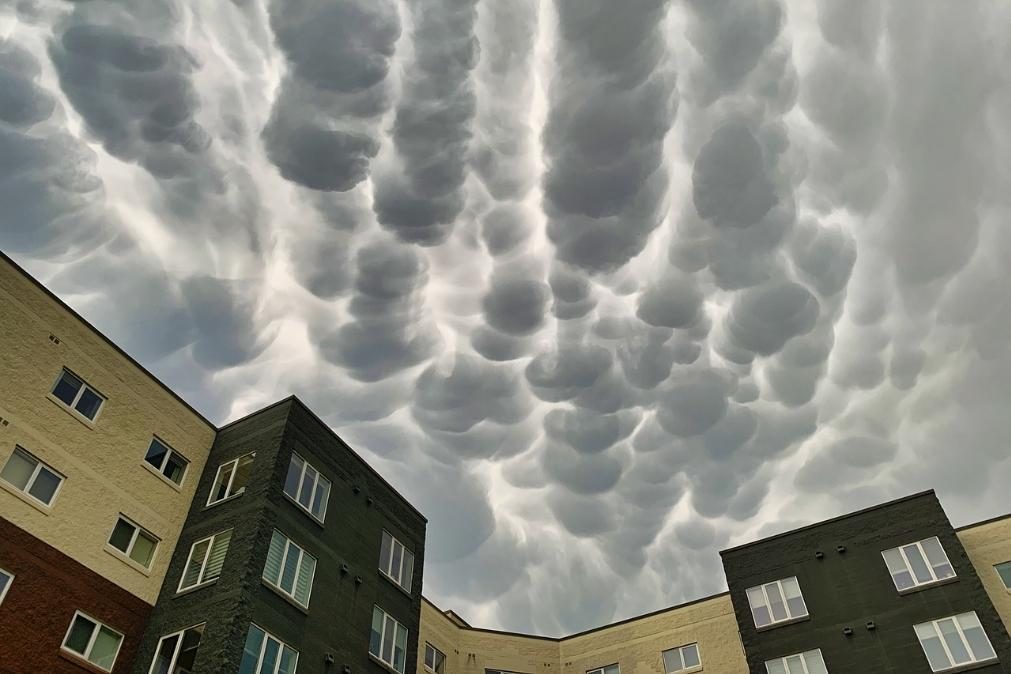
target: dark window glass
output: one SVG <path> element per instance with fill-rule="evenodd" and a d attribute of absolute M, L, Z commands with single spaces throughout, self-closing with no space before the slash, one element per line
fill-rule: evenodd
<path fill-rule="evenodd" d="M 53 391 L 53 395 L 68 406 L 72 404 L 83 383 L 81 380 L 68 372 L 64 371 L 60 379 L 57 383 Z"/>

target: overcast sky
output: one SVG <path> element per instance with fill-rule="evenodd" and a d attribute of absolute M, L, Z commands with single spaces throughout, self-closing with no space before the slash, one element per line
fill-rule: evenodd
<path fill-rule="evenodd" d="M 174 0 L 166 2 L 7 0 L 0 9 L 0 247 L 216 422 L 230 420 L 293 392 L 304 399 L 429 517 L 424 592 L 478 625 L 557 635 L 723 590 L 718 549 L 933 486 L 956 526 L 1011 510 L 1011 6 L 1005 0 L 796 0 Z"/>

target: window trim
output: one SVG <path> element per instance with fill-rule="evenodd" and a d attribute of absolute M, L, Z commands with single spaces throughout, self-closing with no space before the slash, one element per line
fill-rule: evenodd
<path fill-rule="evenodd" d="M 272 639 L 279 644 L 278 655 L 277 661 L 271 674 L 277 674 L 281 663 L 280 655 L 285 647 L 291 650 L 295 655 L 292 672 L 297 672 L 300 652 L 293 646 L 275 636 L 255 622 L 251 622 L 249 626 L 254 626 L 262 632 L 264 636 L 256 662 L 256 671 L 261 669 L 268 639 Z M 246 633 L 248 639 L 248 627 Z"/>
<path fill-rule="evenodd" d="M 618 670 L 616 674 L 620 674 L 620 664 L 616 662 L 604 666 L 598 667 L 592 669 L 586 670 L 585 674 L 605 674 L 606 671 L 612 667 Z"/>
<path fill-rule="evenodd" d="M 768 666 L 770 662 L 777 662 L 782 663 L 785 671 L 790 672 L 789 668 L 786 663 L 786 659 L 796 656 L 800 656 L 802 666 L 804 670 L 804 674 L 810 674 L 804 654 L 811 652 L 816 652 L 818 653 L 823 665 L 825 665 L 825 660 L 820 648 L 815 648 L 809 650 L 797 653 L 792 653 L 785 656 L 764 661 L 764 665 L 768 674 L 770 671 Z"/>
<path fill-rule="evenodd" d="M 15 580 L 16 575 L 13 573 L 6 570 L 7 569 L 0 568 L 0 574 L 8 577 L 7 583 L 0 591 L 0 604 L 1 606 Z"/>
<path fill-rule="evenodd" d="M 380 562 L 379 571 L 381 575 L 394 584 L 400 589 L 406 593 L 413 596 L 413 577 L 415 558 L 413 550 L 409 550 L 405 545 L 390 532 L 385 528 L 381 531 L 390 537 L 392 542 L 391 546 L 390 561 L 392 567 L 393 553 L 393 545 L 400 545 L 403 550 L 400 563 L 400 574 L 403 574 L 404 561 L 406 557 L 403 553 L 408 553 L 412 556 L 411 589 L 409 589 L 393 576 L 385 569 L 381 567 L 382 557 L 382 538 L 380 549 Z"/>
<path fill-rule="evenodd" d="M 410 630 L 383 608 L 377 604 L 374 604 L 372 620 L 370 620 L 369 647 L 368 653 L 371 658 L 377 661 L 393 672 L 400 674 L 406 673 L 407 663 L 407 645 L 409 645 L 410 635 Z M 394 663 L 385 661 L 381 655 L 384 649 L 387 625 L 387 618 L 394 623 L 393 645 L 391 651 L 395 660 L 396 642 L 396 628 L 400 626 L 405 632 L 404 671 L 397 669 Z M 371 652 L 371 639 L 372 623 L 376 610 L 380 611 L 384 616 L 383 623 L 383 629 L 380 635 L 380 640 L 379 649 L 380 655 L 376 655 Z"/>
<path fill-rule="evenodd" d="M 214 493 L 214 485 L 218 483 L 218 478 L 223 468 L 228 465 L 234 464 L 237 469 L 239 461 L 248 456 L 255 458 L 257 452 L 253 451 L 241 455 L 228 460 L 219 464 L 213 478 L 205 508 L 209 508 L 238 497 L 245 493 L 245 486 L 240 492 L 226 495 L 220 499 L 212 501 Z M 230 476 L 226 493 L 230 490 L 234 482 L 235 476 L 237 471 L 233 470 Z"/>
<path fill-rule="evenodd" d="M 125 638 L 124 633 L 93 617 L 79 610 L 75 610 L 60 647 L 61 651 L 68 653 L 76 660 L 80 660 L 101 671 L 108 672 L 113 672 Z M 120 636 L 112 664 L 109 669 L 97 665 L 88 658 L 102 626 Z M 95 624 L 88 644 L 83 654 L 69 648 L 66 644 L 78 616 L 83 618 Z"/>
<path fill-rule="evenodd" d="M 302 461 L 302 469 L 299 478 L 296 496 L 291 496 L 282 486 L 282 493 L 291 501 L 314 520 L 321 524 L 325 524 L 325 518 L 328 511 L 329 501 L 329 497 L 332 493 L 333 489 L 333 481 L 323 475 L 321 471 L 308 461 L 300 453 L 292 451 L 292 456 L 289 460 L 289 471 L 292 458 L 296 456 Z M 312 488 L 312 492 L 309 499 L 310 505 L 314 502 L 316 493 L 319 487 L 320 479 L 326 480 L 330 486 L 327 495 L 326 501 L 323 505 L 321 516 L 317 517 L 310 509 L 306 507 L 298 500 L 298 496 L 301 492 L 306 470 L 309 467 L 315 470 L 317 475 Z"/>
<path fill-rule="evenodd" d="M 206 629 L 206 622 L 202 622 L 181 629 L 177 631 L 161 636 L 157 642 L 151 664 L 147 674 L 154 674 L 158 656 L 162 642 L 166 639 L 176 636 L 181 637 L 177 643 L 170 661 L 168 671 L 173 673 L 179 657 L 182 644 L 182 635 L 188 631 L 202 626 Z M 202 640 L 202 632 L 201 634 L 201 642 Z"/>
<path fill-rule="evenodd" d="M 751 586 L 745 590 L 745 598 L 748 603 L 755 629 L 760 631 L 801 621 L 810 618 L 810 610 L 803 596 L 803 591 L 796 576 L 792 576 Z M 783 582 L 791 579 L 795 580 L 807 613 L 802 615 L 792 616 L 783 586 Z M 770 618 L 770 622 L 760 627 L 757 623 L 754 613 L 754 608 L 751 604 L 749 592 L 754 589 L 761 589 Z M 786 619 L 775 620 L 772 614 L 771 604 L 766 587 L 770 584 L 777 584 L 783 600 L 783 605 L 787 615 Z"/>
<path fill-rule="evenodd" d="M 145 574 L 149 575 L 154 567 L 162 540 L 152 532 L 122 513 L 118 513 L 116 520 L 106 539 L 105 549 L 119 559 Z M 147 566 L 133 559 L 130 554 L 141 531 L 143 531 L 156 541 L 151 559 Z M 135 528 L 127 547 L 127 551 L 123 551 L 111 544 L 111 539 L 119 520 L 123 520 Z"/>
<path fill-rule="evenodd" d="M 61 370 L 50 387 L 47 396 L 53 401 L 70 413 L 76 418 L 90 427 L 97 423 L 109 399 L 94 387 L 84 378 L 66 366 L 61 366 Z M 80 389 L 76 394 L 71 404 L 66 403 L 55 395 L 54 391 L 63 378 L 64 372 L 69 374 L 80 381 L 82 385 Z M 76 406 L 86 389 L 89 389 L 102 400 L 93 418 L 89 418 L 77 410 Z"/>
<path fill-rule="evenodd" d="M 153 434 L 151 442 L 157 442 L 168 450 L 162 461 L 161 466 L 156 468 L 146 459 L 146 455 L 151 445 L 149 444 L 144 456 L 141 460 L 142 465 L 155 475 L 172 487 L 177 490 L 181 490 L 188 476 L 191 463 L 185 456 L 158 436 Z M 173 456 L 180 458 L 185 464 L 182 477 L 178 483 L 175 482 L 166 476 L 163 471 L 169 460 Z"/>
<path fill-rule="evenodd" d="M 14 450 L 8 455 L 7 460 L 3 465 L 4 468 L 18 451 L 36 462 L 36 466 L 24 490 L 21 489 L 0 475 L 0 483 L 12 490 L 19 496 L 27 500 L 29 504 L 37 506 L 47 513 L 51 511 L 58 497 L 67 478 L 53 467 L 25 448 L 15 443 Z M 43 502 L 28 491 L 37 479 L 43 467 L 60 479 L 49 503 Z"/>
<path fill-rule="evenodd" d="M 925 659 L 933 674 L 958 671 L 968 668 L 973 668 L 977 666 L 998 661 L 999 657 L 975 610 L 914 624 L 913 631 Z M 962 641 L 967 653 L 973 658 L 971 661 L 952 665 L 936 671 L 930 663 L 925 649 L 916 628 L 921 625 L 931 625 L 940 644 L 949 662 L 954 663 L 954 659 L 937 623 L 944 620 L 951 620 L 955 627 L 957 634 Z M 977 660 L 958 620 L 958 616 L 972 614 L 980 624 L 980 629 L 994 655 L 992 658 Z"/>
<path fill-rule="evenodd" d="M 279 579 L 283 574 L 285 566 L 291 547 L 297 548 L 299 552 L 299 558 L 295 569 L 292 589 L 291 593 L 281 587 L 265 577 L 266 569 L 266 558 L 260 579 L 271 589 L 278 593 L 301 609 L 307 611 L 311 598 L 315 579 L 315 575 L 319 562 L 319 558 L 309 552 L 306 548 L 296 542 L 286 534 L 275 527 L 273 530 L 286 540 L 284 552 L 281 559 Z M 297 587 L 299 575 L 306 556 L 312 557 L 315 562 L 308 584 L 308 592 L 304 605 L 295 597 L 294 592 Z"/>
<path fill-rule="evenodd" d="M 423 662 L 423 666 L 426 670 L 435 674 L 445 674 L 445 670 L 446 654 L 439 649 L 430 642 L 426 641 L 425 644 L 425 656 Z M 438 672 L 437 668 L 428 666 L 427 659 L 428 648 L 433 650 L 437 654 L 442 655 L 443 668 L 443 672 Z M 434 656 L 433 661 L 434 663 Z"/>
<path fill-rule="evenodd" d="M 701 654 L 701 650 L 697 641 L 661 650 L 661 658 L 664 674 L 686 674 L 702 670 L 703 664 Z M 695 646 L 696 655 L 699 661 L 698 665 L 693 665 L 679 669 L 670 671 L 666 670 L 666 663 L 662 655 L 668 652 L 677 650 L 682 660 L 683 664 L 684 658 L 682 652 L 686 648 Z"/>
<path fill-rule="evenodd" d="M 993 565 L 994 571 L 998 578 L 998 581 L 1005 591 L 1011 594 L 1011 586 L 1006 582 L 998 569 L 999 566 L 1008 565 L 1011 567 L 1011 560 L 1006 560 L 1008 561 L 999 562 Z"/>
<path fill-rule="evenodd" d="M 204 537 L 193 542 L 190 547 L 186 560 L 181 573 L 179 583 L 177 587 L 176 594 L 184 593 L 216 583 L 219 577 L 209 580 L 202 579 L 207 569 L 207 564 L 217 538 L 223 534 L 233 532 L 233 528 L 229 528 Z M 186 576 L 186 572 L 191 562 L 195 548 L 204 541 L 210 541 L 201 564 L 200 571 L 198 575 L 198 582 L 192 585 L 185 587 L 182 586 Z"/>
<path fill-rule="evenodd" d="M 956 581 L 959 577 L 955 568 L 938 536 L 935 535 L 909 543 L 905 543 L 898 546 L 881 551 L 882 560 L 896 590 L 900 594 L 906 594 L 938 585 Z M 938 578 L 922 544 L 925 540 L 936 539 L 946 562 L 952 571 L 952 575 L 945 578 Z M 895 577 L 888 565 L 884 554 L 893 550 L 898 552 L 905 566 L 905 569 L 914 585 L 900 590 L 896 584 Z M 914 545 L 917 547 L 931 576 L 932 580 L 920 583 L 917 579 L 908 558 L 903 548 Z"/>

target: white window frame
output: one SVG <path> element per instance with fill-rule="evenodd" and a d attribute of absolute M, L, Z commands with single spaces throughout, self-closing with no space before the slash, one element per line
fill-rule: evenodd
<path fill-rule="evenodd" d="M 898 552 L 905 566 L 905 570 L 909 575 L 913 585 L 900 590 L 895 584 L 897 592 L 904 593 L 943 582 L 948 582 L 959 577 L 938 537 L 934 536 L 911 543 L 906 543 L 897 547 L 884 550 L 880 553 L 894 585 L 896 580 L 888 565 L 884 554 L 893 550 Z M 952 575 L 944 578 L 939 578 L 936 573 L 923 546 L 923 542 L 935 538 L 947 564 L 952 569 Z M 918 550 L 931 577 L 932 580 L 921 582 L 917 579 L 904 548 L 914 545 Z"/>
<path fill-rule="evenodd" d="M 89 425 L 96 423 L 105 407 L 108 398 L 99 392 L 82 377 L 78 375 L 66 367 L 62 367 L 60 372 L 50 389 L 49 394 L 53 400 Z M 72 402 L 68 404 L 55 395 L 55 390 L 63 378 L 65 372 L 80 381 L 82 385 L 75 395 Z M 89 390 L 101 400 L 98 408 L 93 418 L 89 418 L 75 408 L 86 390 Z"/>
<path fill-rule="evenodd" d="M 817 652 L 824 666 L 825 663 L 824 658 L 819 648 L 818 648 L 807 651 L 788 655 L 781 658 L 775 658 L 765 661 L 766 673 L 770 672 L 769 663 L 774 662 L 782 663 L 784 671 L 790 672 L 789 668 L 787 665 L 787 659 L 793 657 L 800 656 L 801 664 L 805 674 L 810 674 L 810 671 L 807 665 L 806 659 L 803 657 L 808 653 L 813 653 Z"/>
<path fill-rule="evenodd" d="M 158 641 L 149 671 L 149 674 L 154 674 L 158 656 L 161 648 L 161 644 L 167 639 L 177 636 L 179 637 L 174 650 L 170 661 L 168 670 L 170 673 L 174 672 L 181 650 L 183 640 L 182 637 L 188 631 L 200 627 L 206 627 L 206 622 L 202 622 L 163 636 Z"/>
<path fill-rule="evenodd" d="M 153 568 L 157 557 L 161 542 L 161 539 L 151 532 L 120 512 L 107 538 L 106 545 L 108 550 L 112 551 L 117 557 L 120 557 L 137 567 L 148 571 Z M 147 565 L 143 564 L 132 558 L 130 554 L 134 547 L 137 539 L 142 531 L 155 541 L 151 559 Z M 135 528 L 125 552 L 111 544 L 111 540 L 120 519 Z"/>
<path fill-rule="evenodd" d="M 70 622 L 61 645 L 61 650 L 71 654 L 74 658 L 85 661 L 97 669 L 107 672 L 111 672 L 115 669 L 115 665 L 122 647 L 125 637 L 123 633 L 79 610 L 76 610 Z M 112 664 L 110 668 L 106 669 L 94 663 L 90 659 L 90 654 L 99 633 L 103 626 L 110 631 L 118 634 L 120 638 Z M 69 648 L 66 644 L 78 616 L 79 616 L 95 624 L 88 644 L 83 654 Z"/>
<path fill-rule="evenodd" d="M 1009 585 L 1001 575 L 998 567 L 1001 567 L 1006 565 L 1011 569 L 1011 560 L 1006 561 L 997 563 L 993 567 L 994 571 L 998 578 L 998 581 L 1005 590 L 1009 593 L 1011 593 L 1011 585 Z"/>
<path fill-rule="evenodd" d="M 661 657 L 664 670 L 664 674 L 675 674 L 683 672 L 693 672 L 702 668 L 702 664 L 701 651 L 697 642 L 692 642 L 680 646 L 664 649 L 661 653 Z M 697 665 L 685 666 L 675 670 L 666 670 L 666 661 L 663 657 L 665 653 L 677 650 L 683 664 L 684 660 L 683 651 L 691 647 L 695 648 L 696 655 L 699 662 Z"/>
<path fill-rule="evenodd" d="M 147 453 L 151 447 L 150 443 L 142 458 L 142 462 L 146 467 L 154 472 L 164 480 L 176 487 L 182 487 L 189 473 L 190 461 L 166 442 L 157 436 L 152 436 L 152 443 L 157 442 L 167 450 L 160 466 L 155 466 L 146 459 Z M 175 482 L 165 474 L 165 468 L 172 457 L 176 457 L 184 462 L 183 473 L 179 482 Z"/>
<path fill-rule="evenodd" d="M 389 536 L 391 540 L 391 548 L 390 553 L 389 568 L 385 569 L 381 567 L 382 557 L 382 540 L 380 550 L 380 565 L 379 570 L 381 574 L 406 592 L 410 593 L 413 589 L 413 577 L 409 577 L 410 584 L 410 588 L 402 582 L 404 569 L 404 563 L 406 558 L 406 554 L 410 554 L 412 559 L 411 568 L 411 576 L 413 576 L 415 557 L 413 551 L 407 549 L 405 545 L 401 542 L 387 530 L 383 529 L 383 535 Z M 393 574 L 393 563 L 395 546 L 401 546 L 400 564 L 395 577 Z"/>
<path fill-rule="evenodd" d="M 586 670 L 586 674 L 604 674 L 609 671 L 614 670 L 614 674 L 620 674 L 620 668 L 619 663 L 613 663 L 608 665 L 588 670 Z"/>
<path fill-rule="evenodd" d="M 984 663 L 996 662 L 998 658 L 992 644 L 975 611 L 970 611 L 965 613 L 942 617 L 936 620 L 915 624 L 913 630 L 918 642 L 932 672 L 943 672 L 960 669 Z M 972 660 L 936 670 L 930 665 L 922 642 L 915 628 L 924 625 L 931 625 L 940 644 L 950 662 L 954 663 L 954 659 L 938 625 L 942 620 L 951 620 L 962 643 Z M 976 659 L 966 638 L 961 625 L 958 620 L 958 616 L 972 614 L 980 624 L 980 628 L 991 650 L 995 653 L 994 657 L 981 660 Z"/>
<path fill-rule="evenodd" d="M 255 460 L 256 451 L 238 456 L 219 465 L 215 473 L 206 505 L 208 507 L 216 505 L 237 497 L 245 492 L 245 487 L 242 487 L 240 492 L 235 493 L 231 493 L 237 471 L 239 461 L 246 457 L 251 457 Z M 223 469 L 230 465 L 235 466 L 230 474 L 225 496 L 216 500 L 212 500 L 214 496 L 214 488 Z"/>
<path fill-rule="evenodd" d="M 280 565 L 279 579 L 283 575 L 287 560 L 293 548 L 298 551 L 299 557 L 295 569 L 292 589 L 290 593 L 265 576 L 266 570 L 266 561 L 261 576 L 264 583 L 299 606 L 307 609 L 311 599 L 315 576 L 319 561 L 317 557 L 307 552 L 307 550 L 295 542 L 280 530 L 274 529 L 286 542 Z M 295 592 L 298 586 L 298 580 L 306 557 L 311 557 L 314 561 L 313 571 L 308 583 L 308 593 L 304 604 L 295 597 Z"/>
<path fill-rule="evenodd" d="M 428 671 L 434 674 L 445 674 L 445 668 L 446 658 L 445 653 L 429 642 L 425 642 L 425 649 L 424 668 Z M 429 650 L 433 651 L 433 665 L 436 660 L 435 654 L 442 655 L 443 672 L 438 672 L 437 667 L 430 667 L 428 664 L 428 654 Z"/>
<path fill-rule="evenodd" d="M 36 462 L 36 466 L 24 489 L 18 487 L 1 476 L 0 481 L 1 481 L 29 499 L 34 503 L 40 504 L 44 509 L 51 509 L 59 494 L 66 479 L 66 476 L 56 470 L 23 447 L 19 445 L 15 445 L 14 451 L 8 456 L 7 460 L 4 464 L 4 468 L 14 455 L 19 452 Z M 30 493 L 31 489 L 43 468 L 60 479 L 51 499 L 48 503 L 39 499 Z"/>
<path fill-rule="evenodd" d="M 4 569 L 0 568 L 0 575 L 7 576 L 7 581 L 4 587 L 0 591 L 0 604 L 1 606 L 10 588 L 13 584 L 16 575 Z"/>
<path fill-rule="evenodd" d="M 748 588 L 745 593 L 756 629 L 764 630 L 777 625 L 785 624 L 804 619 L 810 616 L 810 610 L 807 606 L 799 581 L 795 576 L 789 577 L 772 581 Z M 792 615 L 784 588 L 783 582 L 793 579 L 796 583 L 807 612 L 802 615 Z M 761 589 L 764 599 L 765 605 L 768 609 L 770 622 L 760 626 L 755 621 L 754 608 L 751 604 L 750 591 L 756 589 Z M 780 594 L 783 599 L 783 606 L 788 616 L 784 619 L 776 620 L 772 613 L 771 603 L 766 586 L 774 584 L 778 586 Z"/>
<path fill-rule="evenodd" d="M 295 655 L 295 660 L 292 668 L 292 672 L 297 672 L 299 656 L 299 651 L 289 644 L 279 639 L 256 623 L 250 624 L 263 632 L 264 636 L 257 659 L 255 671 L 259 672 L 262 666 L 266 648 L 269 640 L 273 640 L 279 644 L 278 655 L 273 671 L 269 674 L 278 674 L 281 663 L 281 655 L 283 648 L 288 647 Z"/>
<path fill-rule="evenodd" d="M 302 469 L 298 481 L 295 495 L 288 494 L 286 490 L 282 488 L 282 492 L 301 509 L 318 522 L 324 523 L 328 507 L 329 497 L 332 492 L 333 482 L 323 475 L 321 471 L 315 466 L 311 464 L 301 455 L 296 452 L 292 452 L 292 457 L 289 461 L 289 471 L 291 461 L 296 457 L 302 461 Z M 316 473 L 316 478 L 313 483 L 309 501 L 310 506 L 306 507 L 300 502 L 299 497 L 302 494 L 303 482 L 307 468 L 312 468 Z M 329 485 L 326 499 L 322 504 L 322 513 L 318 516 L 312 512 L 311 507 L 315 500 L 316 493 L 321 480 L 326 480 Z"/>
<path fill-rule="evenodd" d="M 231 534 L 234 530 L 230 528 L 200 539 L 196 541 L 191 545 L 180 579 L 176 592 L 178 593 L 190 590 L 214 583 L 218 578 L 205 581 L 204 576 L 207 570 L 207 564 L 217 538 L 225 534 Z M 209 541 L 208 547 L 204 554 L 201 564 L 197 582 L 189 586 L 183 587 L 187 571 L 193 558 L 194 551 L 197 546 L 205 541 Z"/>
<path fill-rule="evenodd" d="M 409 644 L 410 634 L 410 630 L 403 624 L 375 603 L 373 611 L 373 621 L 375 611 L 378 610 L 383 616 L 383 629 L 380 635 L 379 655 L 371 653 L 371 635 L 372 625 L 370 619 L 369 651 L 369 655 L 388 666 L 391 670 L 402 674 L 406 671 L 407 661 L 407 648 Z M 391 656 L 395 661 L 396 643 L 396 633 L 398 627 L 404 630 L 405 634 L 404 663 L 404 670 L 398 670 L 393 662 L 386 661 L 382 656 L 387 636 L 387 618 L 394 623 L 393 634 L 389 636 L 393 641 L 393 646 L 391 650 Z"/>

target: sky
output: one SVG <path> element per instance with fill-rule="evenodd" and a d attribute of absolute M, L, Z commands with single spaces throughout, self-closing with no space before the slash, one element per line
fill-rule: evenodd
<path fill-rule="evenodd" d="M 722 591 L 719 549 L 931 487 L 957 526 L 1009 511 L 1011 474 L 1011 5 L 1001 0 L 539 0 L 220 0 L 111 1 L 9 0 L 0 4 L 0 247 L 216 423 L 233 419 L 292 393 L 301 397 L 429 518 L 423 592 L 478 626 L 561 635 Z"/>

